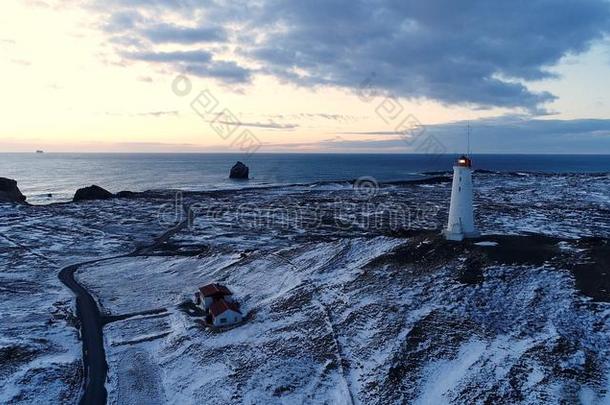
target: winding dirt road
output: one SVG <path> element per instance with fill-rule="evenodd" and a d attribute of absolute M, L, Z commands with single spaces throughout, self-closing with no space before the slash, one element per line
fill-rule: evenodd
<path fill-rule="evenodd" d="M 90 293 L 74 279 L 74 274 L 81 266 L 98 262 L 97 260 L 68 266 L 60 271 L 59 278 L 76 296 L 76 314 L 80 322 L 81 337 L 83 344 L 83 360 L 85 384 L 85 391 L 79 403 L 84 404 L 106 404 L 107 392 L 105 388 L 105 382 L 108 368 L 106 363 L 103 339 L 103 324 L 102 317 L 95 301 Z"/>
<path fill-rule="evenodd" d="M 80 322 L 80 329 L 83 346 L 84 393 L 80 400 L 81 405 L 102 405 L 107 403 L 107 392 L 105 386 L 108 368 L 105 355 L 103 336 L 104 318 L 99 309 L 95 300 L 90 292 L 75 280 L 74 274 L 80 267 L 104 261 L 128 257 L 143 256 L 147 255 L 160 245 L 166 242 L 171 236 L 185 227 L 193 219 L 192 212 L 186 205 L 184 209 L 187 214 L 187 218 L 160 236 L 150 245 L 137 248 L 132 253 L 97 259 L 70 265 L 62 269 L 58 276 L 61 282 L 69 288 L 76 296 L 76 314 Z"/>

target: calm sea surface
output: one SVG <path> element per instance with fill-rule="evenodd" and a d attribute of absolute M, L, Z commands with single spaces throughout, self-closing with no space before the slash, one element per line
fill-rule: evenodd
<path fill-rule="evenodd" d="M 77 188 L 93 184 L 99 185 L 113 192 L 124 190 L 141 191 L 155 189 L 207 190 L 329 181 L 341 181 L 355 179 L 362 176 L 372 176 L 381 181 L 407 180 L 422 177 L 422 172 L 451 170 L 455 155 L 436 156 L 409 154 L 258 154 L 249 158 L 236 154 L 49 154 L 0 154 L 0 176 L 16 179 L 20 188 L 31 203 L 45 203 L 70 200 Z M 610 155 L 473 155 L 474 168 L 497 171 L 566 173 L 578 172 L 610 173 Z M 250 181 L 233 181 L 228 178 L 229 169 L 239 159 L 250 167 Z"/>

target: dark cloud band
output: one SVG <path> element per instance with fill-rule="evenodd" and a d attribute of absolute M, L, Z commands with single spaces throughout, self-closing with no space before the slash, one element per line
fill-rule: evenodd
<path fill-rule="evenodd" d="M 376 72 L 371 85 L 402 97 L 431 99 L 450 104 L 462 104 L 485 108 L 494 107 L 522 108 L 535 113 L 542 113 L 544 104 L 555 99 L 549 92 L 536 92 L 527 87 L 528 82 L 554 77 L 549 71 L 564 55 L 585 52 L 594 41 L 603 38 L 610 29 L 610 3 L 606 0 L 521 0 L 508 2 L 436 0 L 322 0 L 300 1 L 276 0 L 216 2 L 141 0 L 135 3 L 115 1 L 111 4 L 112 14 L 106 26 L 113 34 L 130 36 L 130 44 L 147 48 L 122 54 L 126 57 L 157 63 L 172 63 L 181 69 L 185 63 L 192 72 L 233 83 L 247 83 L 255 72 L 244 64 L 261 66 L 255 70 L 303 86 L 339 86 L 357 90 L 370 72 Z M 168 54 L 155 51 L 155 47 L 167 43 L 199 46 L 211 54 L 210 58 L 185 51 Z M 189 22 L 187 27 L 168 20 L 177 14 Z M 233 59 L 226 59 L 229 48 Z M 142 16 L 153 13 L 156 18 Z M 135 34 L 141 41 L 132 40 Z"/>

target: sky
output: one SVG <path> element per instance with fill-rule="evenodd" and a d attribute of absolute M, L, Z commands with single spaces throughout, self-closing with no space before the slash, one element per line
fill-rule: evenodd
<path fill-rule="evenodd" d="M 85 152 L 237 152 L 241 150 L 268 152 L 306 152 L 457 153 L 466 150 L 468 126 L 472 153 L 610 153 L 610 2 L 606 0 L 518 0 L 500 3 L 483 0 L 321 0 L 299 1 L 273 0 L 228 1 L 204 0 L 3 0 L 0 15 L 0 75 L 1 89 L 0 152 L 64 151 Z"/>

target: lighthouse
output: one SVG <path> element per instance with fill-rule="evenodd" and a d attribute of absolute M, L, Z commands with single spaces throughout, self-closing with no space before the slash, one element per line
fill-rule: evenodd
<path fill-rule="evenodd" d="M 448 240 L 460 241 L 466 238 L 475 238 L 481 235 L 474 226 L 473 203 L 472 168 L 472 160 L 468 157 L 464 155 L 458 159 L 453 168 L 453 178 L 448 223 L 446 228 L 443 233 Z"/>

